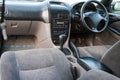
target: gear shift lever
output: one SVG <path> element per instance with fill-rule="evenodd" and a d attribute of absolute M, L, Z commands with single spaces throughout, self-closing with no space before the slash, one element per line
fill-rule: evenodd
<path fill-rule="evenodd" d="M 63 46 L 67 38 L 67 35 L 66 34 L 62 34 L 60 35 L 59 35 L 60 47 L 60 48 L 63 52 Z"/>

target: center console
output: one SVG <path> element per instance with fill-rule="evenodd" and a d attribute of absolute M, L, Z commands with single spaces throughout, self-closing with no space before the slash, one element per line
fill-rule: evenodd
<path fill-rule="evenodd" d="M 59 43 L 60 45 L 59 37 L 62 33 L 63 34 L 67 35 L 68 38 L 69 31 L 70 17 L 69 19 L 70 15 L 69 8 L 66 4 L 59 2 L 50 2 L 50 14 L 51 28 L 51 38 L 54 44 L 58 45 Z"/>
<path fill-rule="evenodd" d="M 70 42 L 70 48 L 72 51 L 75 58 L 76 56 L 77 61 L 81 67 L 83 67 L 86 71 L 94 69 L 101 70 L 107 72 L 111 74 L 113 74 L 112 70 L 108 67 L 102 63 L 98 60 L 94 59 L 96 58 L 88 57 L 81 57 L 81 56 L 78 49 L 75 44 L 71 41 Z"/>

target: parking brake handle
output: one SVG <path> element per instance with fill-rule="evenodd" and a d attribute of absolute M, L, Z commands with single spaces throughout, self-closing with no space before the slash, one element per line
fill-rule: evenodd
<path fill-rule="evenodd" d="M 70 42 L 70 47 L 73 52 L 73 54 L 77 59 L 81 58 L 79 52 L 79 51 L 75 44 L 71 41 Z"/>

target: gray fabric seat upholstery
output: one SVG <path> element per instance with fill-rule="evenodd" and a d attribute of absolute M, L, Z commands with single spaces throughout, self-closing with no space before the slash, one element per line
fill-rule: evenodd
<path fill-rule="evenodd" d="M 120 77 L 120 63 L 119 65 L 120 57 L 120 39 L 119 41 L 115 43 L 112 47 L 110 46 L 97 46 L 89 47 L 79 48 L 79 49 L 81 56 L 84 56 L 82 57 L 86 56 L 93 57 L 99 60 L 101 60 L 99 61 L 108 67 L 108 68 L 112 70 L 113 74 L 118 77 Z"/>
<path fill-rule="evenodd" d="M 97 46 L 83 47 L 78 47 L 79 52 L 81 57 L 92 57 L 98 60 L 102 59 L 101 58 L 104 54 L 111 46 L 112 45 L 104 45 L 102 46 Z"/>
<path fill-rule="evenodd" d="M 101 62 L 111 69 L 113 71 L 114 75 L 120 77 L 120 62 L 119 64 L 120 58 L 120 41 L 119 41 L 113 45 L 103 56 L 101 59 Z"/>
<path fill-rule="evenodd" d="M 6 52 L 2 55 L 1 60 L 1 80 L 73 80 L 72 74 L 71 71 L 71 65 L 64 55 L 60 50 L 56 49 L 36 49 L 32 50 L 16 51 L 12 51 Z"/>
<path fill-rule="evenodd" d="M 91 70 L 87 72 L 82 75 L 81 76 L 78 80 L 120 80 L 120 78 L 117 78 L 117 77 L 103 71 L 99 70 Z"/>

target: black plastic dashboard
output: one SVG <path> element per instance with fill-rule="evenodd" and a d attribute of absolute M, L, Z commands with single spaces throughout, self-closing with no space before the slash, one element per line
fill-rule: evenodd
<path fill-rule="evenodd" d="M 49 15 L 53 14 L 49 12 L 53 11 L 51 12 L 55 11 L 58 12 L 56 11 L 61 12 L 62 10 L 63 14 L 67 12 L 65 11 L 69 11 L 67 10 L 69 9 L 67 5 L 61 2 L 55 1 L 46 1 L 48 0 L 41 2 L 33 2 L 25 1 L 27 2 L 17 1 L 12 2 L 14 1 L 6 1 L 5 4 L 5 19 L 8 20 L 29 20 L 38 21 L 49 22 L 47 23 L 51 22 L 50 20 L 51 16 Z M 67 14 L 69 14 L 68 12 Z"/>
<path fill-rule="evenodd" d="M 53 42 L 53 43 L 58 44 L 59 44 L 59 35 L 64 34 L 66 34 L 68 36 L 70 29 L 71 26 L 71 33 L 85 33 L 86 31 L 83 26 L 80 20 L 81 19 L 80 16 L 80 11 L 82 6 L 84 2 L 78 2 L 74 4 L 70 5 L 63 2 L 60 2 L 56 0 L 52 1 L 46 0 L 47 1 L 39 2 L 29 2 L 13 1 L 15 2 L 11 1 L 6 1 L 5 6 L 6 9 L 4 10 L 6 11 L 5 15 L 5 19 L 8 20 L 18 20 L 22 21 L 20 20 L 33 21 L 42 21 L 46 23 L 50 23 L 51 31 L 51 38 Z M 89 5 L 88 5 L 86 10 L 89 11 L 96 11 L 96 7 L 91 4 Z"/>
<path fill-rule="evenodd" d="M 40 21 L 49 22 L 49 19 L 47 18 L 49 18 L 47 14 L 49 13 L 47 13 L 48 9 L 48 5 L 46 1 L 44 2 L 28 2 L 16 1 L 12 2 L 14 1 L 6 1 L 5 6 L 6 10 L 5 19 L 8 20 L 33 20 Z"/>
<path fill-rule="evenodd" d="M 68 36 L 70 28 L 70 19 L 71 21 L 70 14 L 70 6 L 62 2 L 54 1 L 46 1 L 48 0 L 41 2 L 26 2 L 16 1 L 14 2 L 10 1 L 6 1 L 6 7 L 5 5 L 6 10 L 5 19 L 8 20 L 27 21 L 42 21 L 46 23 L 50 23 L 51 31 L 51 38 L 54 44 L 59 44 L 59 35 L 64 34 L 66 34 Z"/>

